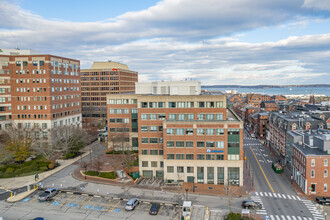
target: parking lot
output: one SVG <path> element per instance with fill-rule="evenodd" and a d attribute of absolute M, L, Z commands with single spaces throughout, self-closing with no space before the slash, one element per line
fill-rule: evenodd
<path fill-rule="evenodd" d="M 94 195 L 82 194 L 74 194 L 71 192 L 60 192 L 49 201 L 43 202 L 38 201 L 38 196 L 42 191 L 37 191 L 18 203 L 25 204 L 38 204 L 42 208 L 49 208 L 54 209 L 60 212 L 69 213 L 77 213 L 90 215 L 91 212 L 93 216 L 98 214 L 99 218 L 104 217 L 122 218 L 135 219 L 179 219 L 179 207 L 172 204 L 161 204 L 159 211 L 157 216 L 153 216 L 149 215 L 149 210 L 151 206 L 150 202 L 144 201 L 140 201 L 140 204 L 136 207 L 134 211 L 125 211 L 125 205 L 128 199 L 113 198 Z"/>

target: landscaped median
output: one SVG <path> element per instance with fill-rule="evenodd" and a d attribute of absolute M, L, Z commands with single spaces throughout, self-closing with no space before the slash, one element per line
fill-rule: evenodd
<path fill-rule="evenodd" d="M 89 176 L 104 178 L 109 179 L 116 179 L 116 173 L 114 171 L 110 172 L 105 172 L 89 171 L 85 171 L 87 172 L 82 172 L 84 175 Z"/>

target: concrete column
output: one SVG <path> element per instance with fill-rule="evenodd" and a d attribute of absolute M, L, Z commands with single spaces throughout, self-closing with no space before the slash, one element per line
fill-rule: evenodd
<path fill-rule="evenodd" d="M 228 167 L 226 166 L 224 166 L 224 185 L 227 186 L 228 184 Z"/>

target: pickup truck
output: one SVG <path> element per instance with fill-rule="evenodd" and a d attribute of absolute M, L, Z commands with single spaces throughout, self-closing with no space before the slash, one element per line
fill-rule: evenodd
<path fill-rule="evenodd" d="M 40 201 L 45 201 L 49 200 L 58 193 L 58 188 L 50 188 L 46 189 L 43 193 L 41 193 L 38 198 Z"/>
<path fill-rule="evenodd" d="M 330 197 L 317 197 L 316 200 L 316 202 L 322 205 L 330 205 Z"/>

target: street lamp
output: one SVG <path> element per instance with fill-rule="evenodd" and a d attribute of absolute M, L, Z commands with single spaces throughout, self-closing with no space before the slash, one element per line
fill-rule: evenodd
<path fill-rule="evenodd" d="M 195 192 L 195 188 L 194 184 L 195 180 L 194 182 L 195 179 L 195 176 L 193 176 L 193 192 Z"/>
<path fill-rule="evenodd" d="M 188 201 L 188 189 L 185 189 L 186 193 L 186 201 Z"/>

